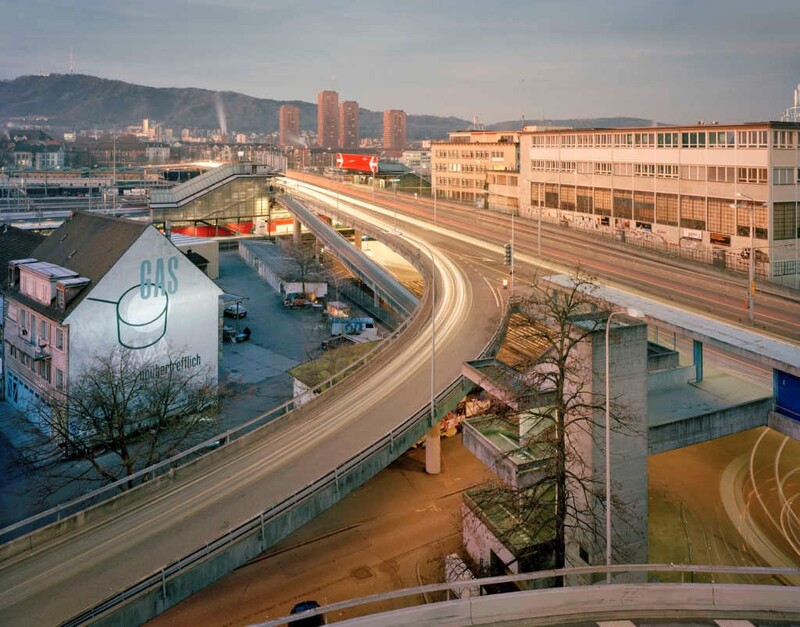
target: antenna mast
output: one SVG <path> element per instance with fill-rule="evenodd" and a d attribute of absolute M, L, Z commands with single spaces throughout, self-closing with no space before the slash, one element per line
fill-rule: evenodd
<path fill-rule="evenodd" d="M 787 108 L 783 113 L 781 117 L 781 121 L 788 122 L 800 122 L 800 82 L 794 92 L 793 101 L 793 106 Z"/>
<path fill-rule="evenodd" d="M 73 49 L 71 46 L 70 51 L 70 52 L 69 74 L 72 75 L 74 74 L 74 68 L 75 70 L 74 63 L 74 58 Z"/>

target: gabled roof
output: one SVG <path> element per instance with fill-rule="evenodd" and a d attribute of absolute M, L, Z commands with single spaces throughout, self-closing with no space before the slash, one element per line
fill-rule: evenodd
<path fill-rule="evenodd" d="M 44 241 L 31 252 L 30 256 L 42 261 L 46 261 L 75 271 L 97 282 L 112 268 L 121 257 L 139 238 L 150 225 L 142 222 L 96 214 L 77 212 L 59 227 Z"/>
<path fill-rule="evenodd" d="M 89 278 L 95 286 L 124 254 L 142 235 L 149 225 L 142 222 L 96 214 L 77 212 L 27 255 L 40 261 L 49 262 L 76 272 L 81 276 Z M 88 294 L 89 290 L 84 290 L 70 302 L 65 315 L 70 311 Z"/>
<path fill-rule="evenodd" d="M 45 236 L 29 231 L 17 228 L 6 224 L 0 223 L 0 273 L 0 286 L 5 285 L 5 278 L 7 271 L 9 261 L 17 259 L 22 259 L 32 257 L 31 252 L 36 247 L 45 240 Z"/>

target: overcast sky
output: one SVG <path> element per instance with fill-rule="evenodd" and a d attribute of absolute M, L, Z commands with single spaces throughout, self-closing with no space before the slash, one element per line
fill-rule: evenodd
<path fill-rule="evenodd" d="M 470 120 L 477 114 L 484 123 L 515 119 L 632 116 L 677 123 L 717 120 L 727 122 L 779 119 L 800 79 L 800 0 L 441 0 L 282 0 L 1 0 L 0 78 L 9 79 L 26 74 L 69 73 L 71 48 L 76 72 L 160 87 L 192 87 L 238 92 L 257 97 L 315 102 L 318 90 L 335 89 L 341 100 L 355 100 L 366 109 L 399 108 L 411 114 L 453 115 Z"/>

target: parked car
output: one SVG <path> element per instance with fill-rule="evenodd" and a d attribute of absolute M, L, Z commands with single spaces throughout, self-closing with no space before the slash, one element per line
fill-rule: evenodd
<path fill-rule="evenodd" d="M 224 307 L 224 315 L 229 317 L 238 318 L 236 319 L 247 317 L 247 311 L 245 307 L 240 303 L 236 302 L 237 303 L 230 303 Z"/>
<path fill-rule="evenodd" d="M 310 306 L 311 302 L 301 295 L 299 294 L 288 294 L 284 300 L 284 306 L 290 308 L 297 308 Z"/>
<path fill-rule="evenodd" d="M 320 614 L 318 615 L 289 621 L 288 625 L 295 627 L 314 627 L 326 624 L 324 615 Z M 319 603 L 313 600 L 298 602 L 292 609 L 290 613 L 293 614 L 299 614 L 313 609 L 320 608 Z"/>
<path fill-rule="evenodd" d="M 227 325 L 223 327 L 223 342 L 237 343 L 246 341 L 250 339 L 252 333 L 249 327 L 247 326 L 240 331 Z"/>

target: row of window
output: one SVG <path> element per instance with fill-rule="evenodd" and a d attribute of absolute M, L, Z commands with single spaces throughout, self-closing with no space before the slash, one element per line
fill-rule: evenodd
<path fill-rule="evenodd" d="M 438 163 L 434 169 L 436 172 L 462 172 L 479 173 L 488 171 L 491 169 L 489 165 L 485 164 L 479 164 L 443 163 Z"/>
<path fill-rule="evenodd" d="M 756 238 L 767 239 L 769 232 L 769 209 L 762 204 L 731 199 L 601 188 L 531 183 L 531 202 L 535 207 L 541 198 L 545 207 L 597 215 L 631 219 L 647 223 L 655 223 L 709 231 L 722 234 L 744 236 L 750 236 L 750 222 L 752 217 Z M 795 203 L 774 203 L 773 215 L 774 239 L 792 239 L 800 236 L 800 229 L 797 222 L 798 210 Z"/>
<path fill-rule="evenodd" d="M 50 344 L 60 350 L 64 350 L 64 329 L 56 325 L 51 324 L 49 320 L 42 318 L 37 318 L 36 314 L 25 309 L 19 306 L 19 319 L 17 320 L 19 327 L 27 341 L 34 345 L 42 343 Z M 14 308 L 9 307 L 9 316 L 13 315 Z"/>
<path fill-rule="evenodd" d="M 434 152 L 436 158 L 445 159 L 500 159 L 505 158 L 505 151 L 495 151 L 467 149 L 437 149 Z"/>
<path fill-rule="evenodd" d="M 730 182 L 767 184 L 768 168 L 689 165 L 613 162 L 579 162 L 535 159 L 530 162 L 532 171 L 563 172 L 590 175 L 606 175 L 660 178 L 718 182 Z M 774 184 L 791 184 L 792 168 L 773 168 Z M 797 181 L 800 182 L 800 170 L 797 171 Z M 778 176 L 779 169 L 781 171 L 780 182 Z"/>
<path fill-rule="evenodd" d="M 48 383 L 53 383 L 53 371 L 55 371 L 55 387 L 59 390 L 64 390 L 65 384 L 64 372 L 59 368 L 53 368 L 50 359 L 35 359 L 30 355 L 23 351 L 18 349 L 10 343 L 7 343 L 8 349 L 8 357 L 12 359 L 22 366 Z"/>
<path fill-rule="evenodd" d="M 689 131 L 637 132 L 617 132 L 539 135 L 532 136 L 532 146 L 548 148 L 592 147 L 635 148 L 736 148 L 764 148 L 768 146 L 769 132 L 765 130 L 693 130 Z M 794 149 L 798 144 L 796 131 L 774 130 L 772 134 L 772 148 Z"/>
<path fill-rule="evenodd" d="M 436 176 L 436 187 L 453 187 L 476 188 L 484 188 L 484 181 L 475 179 L 463 178 L 446 177 Z"/>

